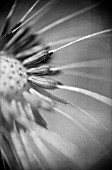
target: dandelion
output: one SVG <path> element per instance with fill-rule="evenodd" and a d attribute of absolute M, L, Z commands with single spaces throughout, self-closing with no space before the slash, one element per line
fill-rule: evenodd
<path fill-rule="evenodd" d="M 107 149 L 112 141 L 111 139 L 111 135 L 110 125 L 97 119 L 94 114 L 90 114 L 88 109 L 86 110 L 79 106 L 74 102 L 63 97 L 66 93 L 61 98 L 61 92 L 56 96 L 57 91 L 68 91 L 69 95 L 73 96 L 71 93 L 82 95 L 82 99 L 85 96 L 91 100 L 96 101 L 104 108 L 110 108 L 112 105 L 111 97 L 101 94 L 96 91 L 75 85 L 66 84 L 63 80 L 64 75 L 77 76 L 103 82 L 111 83 L 111 80 L 103 76 L 99 76 L 80 71 L 71 71 L 71 69 L 98 68 L 111 68 L 111 62 L 110 58 L 102 58 L 85 61 L 79 61 L 74 63 L 70 63 L 58 65 L 54 65 L 53 62 L 57 56 L 55 56 L 58 52 L 66 49 L 74 45 L 92 38 L 103 36 L 111 33 L 112 29 L 111 27 L 88 34 L 83 36 L 68 38 L 46 43 L 43 43 L 44 39 L 41 38 L 42 35 L 65 22 L 94 9 L 99 6 L 101 2 L 89 5 L 57 20 L 37 31 L 32 30 L 39 20 L 56 5 L 58 1 L 54 0 L 48 1 L 31 15 L 36 6 L 40 5 L 42 2 L 38 0 L 34 2 L 21 18 L 20 21 L 10 28 L 10 24 L 18 3 L 17 0 L 15 0 L 6 18 L 5 23 L 1 32 L 0 43 L 0 149 L 2 157 L 8 165 L 10 169 L 23 169 L 27 170 L 42 169 L 49 169 L 53 170 L 62 169 L 86 169 L 91 167 L 96 162 L 96 158 L 88 159 L 92 157 L 85 154 L 91 154 L 85 150 L 86 143 L 86 139 L 90 146 L 94 148 L 91 152 L 95 149 L 98 156 L 98 160 L 102 158 L 100 155 L 110 157 L 110 151 Z M 62 131 L 54 128 L 55 122 L 50 127 L 50 122 L 46 116 L 55 116 L 54 113 L 60 115 L 59 118 L 66 119 L 68 126 L 64 127 Z M 69 138 L 69 134 L 66 130 L 70 131 L 74 134 L 76 131 L 75 139 Z M 105 135 L 109 139 L 102 142 L 100 138 Z M 81 146 L 80 142 L 81 138 L 85 144 Z M 98 130 L 98 133 L 94 134 L 91 130 L 95 131 Z M 77 135 L 80 130 L 81 136 Z M 62 80 L 57 78 L 62 76 Z M 94 158 L 96 154 L 92 153 Z M 66 110 L 62 110 L 64 106 Z M 81 113 L 79 117 L 77 113 Z M 89 120 L 90 124 L 86 121 Z"/>

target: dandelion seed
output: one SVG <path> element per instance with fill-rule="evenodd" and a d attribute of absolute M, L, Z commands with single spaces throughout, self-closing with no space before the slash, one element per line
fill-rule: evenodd
<path fill-rule="evenodd" d="M 112 106 L 112 99 L 101 95 L 93 92 L 91 91 L 85 90 L 87 89 L 82 89 L 77 87 L 65 86 L 61 85 L 63 86 L 59 85 L 57 85 L 57 88 L 68 90 L 73 91 L 84 94 L 88 96 L 92 97 L 102 102 L 104 102 L 104 103 L 109 105 Z"/>
<path fill-rule="evenodd" d="M 112 28 L 109 29 L 101 31 L 91 34 L 88 35 L 75 40 L 64 45 L 58 48 L 51 51 L 52 52 L 54 53 L 55 52 L 62 49 L 67 47 L 75 43 L 85 40 L 98 35 L 110 32 L 112 31 Z"/>
<path fill-rule="evenodd" d="M 83 8 L 83 9 L 76 12 L 65 17 L 60 19 L 49 25 L 39 31 L 38 30 L 38 34 L 41 34 L 45 32 L 58 25 L 72 18 L 84 13 L 88 11 L 93 9 L 99 5 L 101 3 L 97 3 L 95 4 L 94 4 L 85 8 Z"/>

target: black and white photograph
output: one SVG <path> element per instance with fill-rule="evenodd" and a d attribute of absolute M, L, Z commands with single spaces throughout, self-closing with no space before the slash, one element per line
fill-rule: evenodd
<path fill-rule="evenodd" d="M 0 169 L 7 170 L 112 170 L 112 9 L 111 0 L 21 0 L 0 0 Z"/>

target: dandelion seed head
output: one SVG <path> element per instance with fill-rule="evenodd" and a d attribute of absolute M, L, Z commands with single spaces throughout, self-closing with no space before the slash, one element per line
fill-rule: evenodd
<path fill-rule="evenodd" d="M 112 135 L 108 119 L 110 114 L 108 110 L 112 104 L 112 99 L 99 89 L 100 82 L 103 88 L 103 84 L 107 81 L 111 83 L 109 78 L 96 73 L 98 68 L 103 74 L 103 69 L 111 68 L 111 64 L 110 59 L 106 56 L 100 56 L 103 52 L 103 47 L 97 57 L 97 47 L 95 52 L 93 51 L 94 47 L 93 41 L 98 42 L 98 47 L 106 45 L 101 43 L 102 38 L 108 37 L 112 31 L 112 27 L 105 27 L 100 30 L 100 23 L 98 28 L 94 26 L 99 21 L 96 14 L 94 14 L 95 8 L 99 8 L 102 2 L 92 3 L 88 0 L 86 7 L 86 2 L 77 1 L 74 3 L 71 1 L 66 2 L 62 0 L 50 0 L 47 2 L 36 0 L 32 5 L 28 3 L 30 6 L 26 12 L 19 14 L 21 4 L 25 11 L 27 6 L 22 5 L 25 2 L 14 0 L 8 15 L 6 17 L 0 37 L 0 144 L 1 154 L 11 169 L 25 170 L 50 169 L 54 170 L 67 169 L 86 170 L 99 160 L 103 155 L 110 156 L 109 147 L 112 142 L 110 138 Z M 20 20 L 18 21 L 19 16 L 15 16 L 16 12 L 20 15 Z M 94 88 L 94 83 L 97 88 L 98 83 L 98 89 Z M 43 24 L 38 20 L 42 19 Z M 84 58 L 87 51 L 87 58 Z M 107 89 L 107 84 L 104 85 Z M 57 12 L 55 17 L 55 11 Z M 48 19 L 48 25 L 46 22 Z M 83 40 L 85 43 L 81 43 Z M 61 12 L 62 14 L 60 19 Z"/>
<path fill-rule="evenodd" d="M 6 54 L 1 54 L 0 57 L 0 93 L 4 95 L 12 94 L 17 92 L 23 88 L 27 81 L 27 77 L 26 70 L 19 61 L 15 59 L 11 56 Z"/>

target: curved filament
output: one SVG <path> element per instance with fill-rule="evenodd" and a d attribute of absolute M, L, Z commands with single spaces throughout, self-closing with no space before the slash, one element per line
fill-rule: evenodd
<path fill-rule="evenodd" d="M 56 21 L 45 27 L 39 31 L 38 30 L 37 34 L 41 34 L 51 29 L 52 28 L 53 28 L 58 25 L 70 19 L 72 19 L 72 18 L 85 13 L 86 12 L 91 10 L 98 6 L 100 3 L 95 3 L 97 4 L 94 4 L 90 6 L 84 8 L 78 11 L 66 16 L 67 17 L 64 17 Z"/>
<path fill-rule="evenodd" d="M 93 98 L 99 100 L 99 101 L 104 103 L 110 106 L 112 106 L 112 99 L 107 97 L 94 92 L 84 89 L 76 87 L 67 86 L 61 85 L 57 85 L 57 88 L 65 90 L 72 91 L 84 94 L 85 95 Z"/>

